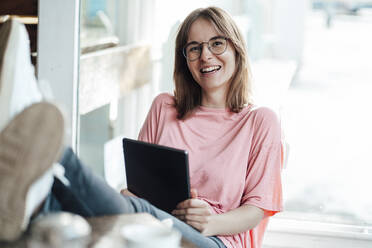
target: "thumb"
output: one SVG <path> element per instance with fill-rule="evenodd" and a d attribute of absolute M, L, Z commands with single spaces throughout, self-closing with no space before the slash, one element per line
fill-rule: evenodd
<path fill-rule="evenodd" d="M 191 198 L 197 198 L 198 194 L 196 189 L 192 188 L 193 189 L 190 189 Z"/>
<path fill-rule="evenodd" d="M 131 192 L 127 189 L 123 189 L 120 191 L 120 195 L 121 194 L 125 196 L 131 196 L 138 197 L 136 195 Z"/>

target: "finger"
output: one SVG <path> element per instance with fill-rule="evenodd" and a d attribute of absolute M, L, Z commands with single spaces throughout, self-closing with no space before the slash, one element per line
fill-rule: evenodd
<path fill-rule="evenodd" d="M 196 189 L 193 188 L 190 190 L 191 198 L 197 198 L 198 194 Z"/>
<path fill-rule="evenodd" d="M 179 209 L 192 208 L 203 207 L 207 207 L 208 205 L 205 201 L 198 199 L 188 199 L 178 204 L 176 208 Z"/>
<path fill-rule="evenodd" d="M 200 215 L 211 215 L 211 213 L 208 208 L 188 208 L 186 209 L 177 209 L 172 211 L 172 214 L 177 215 L 185 215 L 189 214 Z"/>
<path fill-rule="evenodd" d="M 175 215 L 173 216 L 182 221 L 185 221 L 186 220 L 185 215 Z"/>
<path fill-rule="evenodd" d="M 176 205 L 176 209 L 186 208 L 186 207 L 190 205 L 189 200 L 190 202 L 190 199 L 186 199 L 188 200 L 185 200 L 181 202 Z"/>
<path fill-rule="evenodd" d="M 184 220 L 185 218 L 186 222 L 188 221 L 197 222 L 203 224 L 208 223 L 208 216 L 200 215 L 184 215 Z"/>
<path fill-rule="evenodd" d="M 186 199 L 188 200 L 183 201 L 178 204 L 177 203 L 176 209 L 182 209 L 189 208 L 191 205 L 191 199 Z"/>
<path fill-rule="evenodd" d="M 123 189 L 120 191 L 120 195 L 121 194 L 125 196 L 131 196 L 138 197 L 136 195 L 131 192 L 127 189 Z"/>

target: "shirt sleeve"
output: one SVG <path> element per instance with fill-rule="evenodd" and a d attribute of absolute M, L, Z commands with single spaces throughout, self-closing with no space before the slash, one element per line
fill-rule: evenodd
<path fill-rule="evenodd" d="M 158 97 L 153 100 L 153 101 L 150 109 L 138 135 L 138 140 L 151 143 L 155 143 L 156 139 L 157 129 L 158 123 L 159 101 Z"/>
<path fill-rule="evenodd" d="M 172 104 L 173 99 L 172 96 L 166 93 L 162 93 L 157 96 L 153 101 L 144 123 L 140 131 L 138 136 L 138 140 L 151 143 L 157 143 L 158 136 L 160 131 L 160 122 L 164 122 L 164 111 L 163 105 Z M 163 118 L 163 121 L 160 120 Z"/>
<path fill-rule="evenodd" d="M 242 199 L 242 204 L 248 204 L 256 206 L 263 209 L 266 215 L 270 216 L 282 210 L 282 194 L 281 171 L 282 156 L 281 133 L 280 123 L 275 113 L 269 109 L 264 108 L 256 110 L 254 123 L 255 127 L 248 163 L 244 191 Z"/>

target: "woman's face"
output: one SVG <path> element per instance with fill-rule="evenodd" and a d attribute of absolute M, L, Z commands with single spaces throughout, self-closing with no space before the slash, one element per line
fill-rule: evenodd
<path fill-rule="evenodd" d="M 218 92 L 226 94 L 231 79 L 235 71 L 235 50 L 230 41 L 227 41 L 227 46 L 226 51 L 219 55 L 215 55 L 208 49 L 208 45 L 204 43 L 201 53 L 200 58 L 193 61 L 186 60 L 188 67 L 194 79 L 201 87 L 203 91 L 203 95 L 206 94 Z M 218 32 L 213 24 L 208 20 L 199 17 L 191 26 L 189 31 L 187 43 L 193 42 L 208 42 L 212 37 L 224 36 L 219 32 Z"/>

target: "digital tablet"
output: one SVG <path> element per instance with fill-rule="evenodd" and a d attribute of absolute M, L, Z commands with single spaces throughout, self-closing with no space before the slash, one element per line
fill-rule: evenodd
<path fill-rule="evenodd" d="M 123 142 L 123 148 L 128 190 L 138 196 L 147 200 L 155 206 L 169 213 L 175 209 L 176 205 L 180 202 L 190 198 L 189 170 L 188 163 L 188 155 L 187 151 L 177 149 L 130 139 L 124 137 Z"/>

